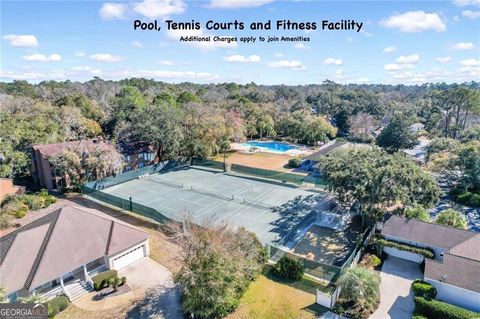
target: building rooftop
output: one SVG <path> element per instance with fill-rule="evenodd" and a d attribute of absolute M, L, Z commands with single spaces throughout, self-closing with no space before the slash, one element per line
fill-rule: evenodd
<path fill-rule="evenodd" d="M 54 279 L 87 263 L 102 257 L 114 255 L 149 238 L 148 233 L 128 224 L 95 210 L 77 207 L 63 207 L 20 228 L 0 239 L 0 285 L 9 293 L 23 288 L 31 289 Z"/>
<path fill-rule="evenodd" d="M 450 254 L 444 254 L 443 262 L 435 261 L 437 260 L 426 259 L 425 268 L 425 278 L 427 278 L 444 283 L 450 284 L 461 288 L 480 293 L 480 261 Z M 477 250 L 479 249 L 477 245 Z"/>
<path fill-rule="evenodd" d="M 415 219 L 410 219 L 393 215 L 385 222 L 381 231 L 382 235 L 387 235 L 422 244 L 433 247 L 440 247 L 449 250 L 454 247 L 463 243 L 469 239 L 477 235 L 479 233 L 474 232 L 432 223 L 423 222 Z M 462 248 L 465 250 L 468 248 Z"/>
<path fill-rule="evenodd" d="M 40 152 L 43 157 L 48 158 L 57 154 L 58 154 L 64 150 L 69 149 L 74 149 L 84 151 L 92 151 L 94 148 L 99 147 L 106 149 L 110 148 L 114 148 L 114 146 L 103 141 L 99 139 L 92 139 L 88 140 L 81 140 L 50 144 L 39 144 L 31 146 L 33 149 Z"/>

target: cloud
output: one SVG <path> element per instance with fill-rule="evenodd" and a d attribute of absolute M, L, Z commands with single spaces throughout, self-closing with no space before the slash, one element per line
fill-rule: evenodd
<path fill-rule="evenodd" d="M 93 69 L 92 67 L 88 66 L 76 66 L 71 68 L 71 69 L 74 73 L 81 72 L 85 72 L 90 74 L 94 76 L 100 76 L 103 74 L 102 70 L 98 69 Z"/>
<path fill-rule="evenodd" d="M 276 58 L 283 58 L 284 56 L 284 54 L 279 52 L 280 53 L 275 53 L 274 56 Z"/>
<path fill-rule="evenodd" d="M 286 68 L 298 71 L 305 70 L 306 68 L 300 61 L 296 60 L 280 60 L 278 61 L 274 61 L 268 64 L 269 67 L 272 68 Z"/>
<path fill-rule="evenodd" d="M 462 15 L 470 19 L 475 19 L 480 18 L 480 11 L 478 11 L 464 10 L 463 12 L 462 10 Z"/>
<path fill-rule="evenodd" d="M 99 12 L 100 17 L 105 20 L 121 19 L 125 19 L 125 15 L 127 7 L 125 4 L 117 3 L 104 3 L 100 9 Z"/>
<path fill-rule="evenodd" d="M 367 83 L 371 81 L 368 78 L 364 77 L 360 77 L 353 81 L 355 83 L 359 83 L 359 84 L 363 83 Z"/>
<path fill-rule="evenodd" d="M 185 12 L 187 6 L 183 0 L 144 0 L 144 1 L 136 3 L 133 8 L 134 11 L 142 15 L 151 19 L 161 17 L 167 17 L 173 14 L 180 14 Z"/>
<path fill-rule="evenodd" d="M 132 44 L 133 47 L 138 48 L 143 48 L 143 44 L 141 42 L 137 41 L 133 41 Z"/>
<path fill-rule="evenodd" d="M 300 43 L 298 43 L 294 45 L 294 48 L 299 49 L 308 49 L 311 47 L 304 45 L 306 44 Z"/>
<path fill-rule="evenodd" d="M 334 76 L 335 76 L 336 79 L 342 80 L 344 76 L 345 72 L 344 73 L 343 69 L 337 69 Z"/>
<path fill-rule="evenodd" d="M 437 13 L 427 13 L 423 11 L 419 10 L 420 11 L 412 11 L 406 12 L 402 14 L 394 15 L 380 21 L 381 25 L 387 28 L 396 28 L 403 32 L 409 33 L 413 33 L 420 32 L 431 29 L 440 32 L 446 31 L 446 25 Z"/>
<path fill-rule="evenodd" d="M 75 51 L 74 56 L 79 57 L 84 57 L 85 55 L 85 53 L 83 52 L 76 52 Z"/>
<path fill-rule="evenodd" d="M 172 61 L 168 60 L 162 60 L 158 61 L 158 64 L 168 66 L 173 66 L 176 64 Z"/>
<path fill-rule="evenodd" d="M 90 59 L 101 62 L 109 62 L 109 63 L 113 62 L 117 62 L 121 60 L 122 60 L 122 58 L 118 56 L 109 54 L 101 53 L 95 53 L 97 54 L 90 55 Z"/>
<path fill-rule="evenodd" d="M 21 35 L 10 34 L 3 36 L 2 39 L 7 40 L 10 46 L 19 47 L 34 47 L 38 46 L 38 42 L 35 36 L 33 35 Z"/>
<path fill-rule="evenodd" d="M 385 53 L 392 53 L 397 51 L 396 47 L 392 46 L 390 46 L 383 49 L 384 54 Z"/>
<path fill-rule="evenodd" d="M 461 73 L 466 76 L 471 77 L 477 78 L 480 77 L 480 60 L 478 59 L 472 59 L 474 58 L 470 59 L 463 60 L 459 63 L 463 66 L 460 69 L 460 73 Z"/>
<path fill-rule="evenodd" d="M 48 55 L 40 54 L 36 53 L 38 54 L 27 55 L 22 57 L 22 59 L 31 62 L 54 62 L 61 61 L 62 57 L 58 54 L 54 54 Z"/>
<path fill-rule="evenodd" d="M 322 62 L 325 64 L 328 65 L 342 65 L 343 63 L 344 62 L 340 59 L 336 59 L 331 57 L 326 59 Z"/>
<path fill-rule="evenodd" d="M 272 2 L 275 0 L 211 0 L 211 1 L 208 7 L 213 8 L 229 9 L 246 8 L 259 7 Z"/>
<path fill-rule="evenodd" d="M 451 59 L 451 57 L 447 56 L 445 57 L 437 57 L 436 59 L 438 62 L 443 64 L 448 63 Z"/>
<path fill-rule="evenodd" d="M 480 0 L 455 0 L 452 2 L 458 6 L 462 6 L 475 5 L 480 6 Z"/>
<path fill-rule="evenodd" d="M 406 56 L 399 56 L 401 57 L 397 58 L 396 63 L 401 64 L 415 64 L 419 62 L 420 60 L 420 56 L 417 54 L 412 54 L 414 55 Z"/>
<path fill-rule="evenodd" d="M 451 49 L 454 50 L 469 50 L 474 48 L 476 46 L 471 42 L 460 42 L 451 46 Z"/>
<path fill-rule="evenodd" d="M 213 41 L 188 41 L 183 43 L 199 48 L 206 51 L 218 48 L 234 48 L 238 45 L 236 41 L 226 42 L 228 41 L 214 41 L 211 39 Z M 167 30 L 166 33 L 167 37 L 179 41 L 181 37 L 193 36 L 204 37 L 210 36 L 209 34 L 205 34 L 202 29 L 198 30 Z"/>
<path fill-rule="evenodd" d="M 242 55 L 230 55 L 232 56 L 227 56 L 223 58 L 224 60 L 228 62 L 241 63 L 253 63 L 260 62 L 261 60 L 260 56 L 256 55 L 251 55 L 247 57 Z"/>
<path fill-rule="evenodd" d="M 183 81 L 185 80 L 208 81 L 213 81 L 219 79 L 219 76 L 206 72 L 180 71 L 149 70 L 124 70 L 120 71 L 115 71 L 110 75 L 116 78 L 135 77 L 139 77 L 155 79 L 172 80 L 179 80 Z"/>

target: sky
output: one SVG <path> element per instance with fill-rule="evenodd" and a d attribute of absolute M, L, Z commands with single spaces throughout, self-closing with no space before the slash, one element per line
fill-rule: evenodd
<path fill-rule="evenodd" d="M 426 1 L 305 1 L 267 0 L 213 0 L 197 1 L 175 0 L 153 0 L 110 2 L 95 1 L 9 1 L 1 0 L 0 81 L 26 80 L 35 83 L 45 80 L 87 81 L 96 76 L 111 80 L 135 77 L 141 77 L 174 83 L 182 82 L 207 83 L 233 82 L 242 83 L 302 85 L 307 84 L 319 84 L 328 79 L 343 84 L 351 83 L 418 84 L 433 82 L 460 82 L 480 80 L 480 0 Z M 317 22 L 317 30 L 249 30 L 249 23 L 284 20 L 299 22 Z M 250 37 L 257 37 L 255 43 L 231 42 L 180 42 L 178 37 L 187 35 Z M 321 30 L 322 19 L 332 22 L 351 20 L 364 23 L 361 32 L 350 30 Z M 205 30 L 205 23 L 210 20 L 217 22 L 241 21 L 245 23 L 245 30 Z M 180 22 L 199 21 L 202 30 L 167 30 L 165 20 Z M 259 42 L 258 36 L 307 37 L 309 42 Z M 134 20 L 149 22 L 157 20 L 162 30 L 133 30 Z"/>

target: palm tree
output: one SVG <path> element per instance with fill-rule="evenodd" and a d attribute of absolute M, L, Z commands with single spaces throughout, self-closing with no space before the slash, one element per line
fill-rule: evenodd
<path fill-rule="evenodd" d="M 437 217 L 435 221 L 436 223 L 447 226 L 454 227 L 462 229 L 467 229 L 467 221 L 465 215 L 453 209 L 449 209 L 442 211 Z"/>
<path fill-rule="evenodd" d="M 337 283 L 341 288 L 340 297 L 342 299 L 347 303 L 369 309 L 377 303 L 380 289 L 380 277 L 376 272 L 363 267 L 355 267 L 347 270 L 339 279 Z"/>
<path fill-rule="evenodd" d="M 44 298 L 38 294 L 37 293 L 33 293 L 25 297 L 21 297 L 17 299 L 17 302 L 20 303 L 40 303 L 44 301 Z"/>
<path fill-rule="evenodd" d="M 0 287 L 0 303 L 6 303 L 7 301 L 6 295 L 5 291 L 3 287 Z"/>

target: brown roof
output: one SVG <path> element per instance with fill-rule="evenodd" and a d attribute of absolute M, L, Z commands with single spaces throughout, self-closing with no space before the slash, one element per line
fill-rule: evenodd
<path fill-rule="evenodd" d="M 480 261 L 444 253 L 443 262 L 435 261 L 437 260 L 425 259 L 425 277 L 433 280 L 453 285 L 461 288 L 480 293 Z"/>
<path fill-rule="evenodd" d="M 450 249 L 450 254 L 464 257 L 475 260 L 480 261 L 480 234 L 477 234 L 477 235 L 468 239 L 464 242 Z"/>
<path fill-rule="evenodd" d="M 470 231 L 460 229 L 431 223 L 424 222 L 414 219 L 410 219 L 393 215 L 385 222 L 381 231 L 382 235 L 390 235 L 402 239 L 423 244 L 432 247 L 440 247 L 448 250 L 456 246 L 477 235 L 477 233 Z"/>
<path fill-rule="evenodd" d="M 60 153 L 64 150 L 69 149 L 75 149 L 83 151 L 92 151 L 95 147 L 100 147 L 104 149 L 113 148 L 115 147 L 110 144 L 108 144 L 101 140 L 97 139 L 92 139 L 90 140 L 85 140 L 71 141 L 62 143 L 46 144 L 41 144 L 33 145 L 32 148 L 40 152 L 44 158 L 48 158 L 55 155 Z"/>
<path fill-rule="evenodd" d="M 317 161 L 318 161 L 321 156 L 323 156 L 327 155 L 334 150 L 348 143 L 346 142 L 336 142 L 332 144 L 324 147 L 315 152 L 304 158 L 304 160 Z"/>
<path fill-rule="evenodd" d="M 0 284 L 8 293 L 16 291 L 24 287 L 28 289 L 39 286 L 100 257 L 114 255 L 147 239 L 150 235 L 137 228 L 98 211 L 77 207 L 64 207 L 26 225 L 0 239 L 1 252 L 0 257 Z"/>

